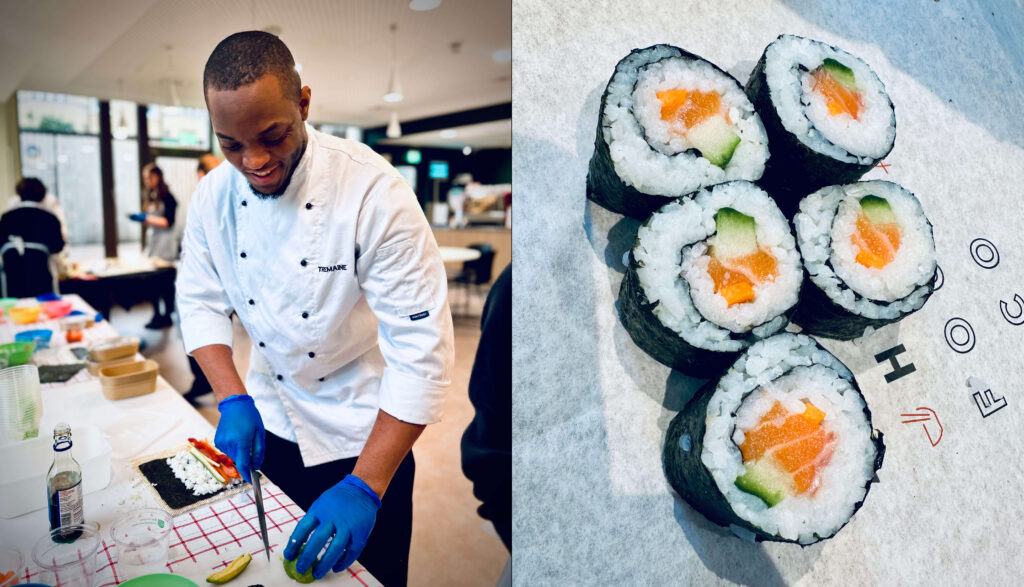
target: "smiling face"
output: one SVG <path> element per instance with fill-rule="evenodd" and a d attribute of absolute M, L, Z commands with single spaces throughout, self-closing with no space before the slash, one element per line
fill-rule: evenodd
<path fill-rule="evenodd" d="M 299 101 L 286 97 L 277 76 L 267 74 L 252 83 L 233 90 L 208 89 L 206 97 L 212 125 L 226 159 L 244 175 L 254 193 L 264 197 L 278 197 L 284 192 L 304 151 L 307 139 L 304 123 L 308 115 L 311 93 L 309 86 L 302 87 Z"/>

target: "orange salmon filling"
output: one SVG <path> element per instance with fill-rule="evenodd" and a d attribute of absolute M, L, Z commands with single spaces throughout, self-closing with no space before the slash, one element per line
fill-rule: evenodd
<path fill-rule="evenodd" d="M 899 223 L 873 224 L 864 213 L 860 213 L 857 218 L 856 229 L 851 237 L 851 241 L 859 250 L 856 256 L 856 261 L 866 267 L 880 269 L 884 267 L 894 260 L 901 241 L 901 229 Z"/>
<path fill-rule="evenodd" d="M 745 437 L 740 449 L 745 464 L 764 458 L 772 458 L 781 469 L 791 474 L 797 494 L 813 493 L 819 484 L 817 470 L 827 465 L 831 458 L 834 446 L 833 435 L 827 432 L 821 424 L 826 415 L 805 399 L 806 410 L 801 414 L 791 414 L 778 402 L 761 418 L 757 426 L 745 433 Z"/>
<path fill-rule="evenodd" d="M 752 254 L 720 261 L 713 257 L 709 258 L 708 272 L 714 283 L 714 291 L 724 297 L 730 307 L 738 303 L 748 302 L 753 300 L 755 296 L 754 287 L 766 281 L 773 281 L 778 274 L 777 263 L 774 257 L 763 249 Z"/>
<path fill-rule="evenodd" d="M 819 68 L 811 74 L 814 80 L 813 90 L 825 97 L 827 107 L 831 116 L 835 116 L 845 113 L 858 120 L 860 110 L 863 106 L 859 93 L 843 86 L 833 75 L 823 68 Z"/>
<path fill-rule="evenodd" d="M 683 89 L 657 91 L 657 97 L 661 104 L 661 119 L 669 124 L 682 123 L 687 129 L 692 128 L 707 119 L 719 114 L 722 110 L 720 95 L 716 92 L 709 92 L 691 91 Z"/>

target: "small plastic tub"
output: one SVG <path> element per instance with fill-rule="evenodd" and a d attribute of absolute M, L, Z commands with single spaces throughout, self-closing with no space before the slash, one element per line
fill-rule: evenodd
<path fill-rule="evenodd" d="M 9 547 L 0 546 L 0 587 L 6 587 L 19 584 L 19 581 L 23 576 L 25 569 L 24 559 L 22 555 L 19 551 Z M 12 576 L 6 574 L 14 572 Z M 8 578 L 4 579 L 5 575 Z"/>
<path fill-rule="evenodd" d="M 104 395 L 108 400 L 114 401 L 147 394 L 155 391 L 157 377 L 159 369 L 155 361 L 149 359 L 100 369 L 99 377 Z"/>
<path fill-rule="evenodd" d="M 42 310 L 41 306 L 35 305 L 37 306 L 19 307 L 15 307 L 8 310 L 9 315 L 14 322 L 21 324 L 27 324 L 35 322 Z"/>
<path fill-rule="evenodd" d="M 64 331 L 77 330 L 84 330 L 94 325 L 94 322 L 92 318 L 83 314 L 79 314 L 77 315 L 69 315 L 61 320 L 61 326 Z"/>
<path fill-rule="evenodd" d="M 116 337 L 96 342 L 89 347 L 89 359 L 95 362 L 103 362 L 129 356 L 133 356 L 138 352 L 140 341 L 139 337 Z"/>
<path fill-rule="evenodd" d="M 44 584 L 59 585 L 63 587 L 92 587 L 97 566 L 96 557 L 102 539 L 96 526 L 91 524 L 76 524 L 61 527 L 51 531 L 37 542 L 32 550 L 33 561 L 41 570 L 40 579 Z"/>
<path fill-rule="evenodd" d="M 20 332 L 15 335 L 15 342 L 34 342 L 36 350 L 48 348 L 53 332 L 52 330 L 46 329 L 41 329 L 37 330 L 31 330 Z"/>
<path fill-rule="evenodd" d="M 4 368 L 22 365 L 26 364 L 31 358 L 36 346 L 34 342 L 14 342 L 0 345 L 0 368 Z"/>
<path fill-rule="evenodd" d="M 62 300 L 57 300 L 55 301 L 46 301 L 41 304 L 43 312 L 51 319 L 56 319 L 68 315 L 72 309 L 72 304 L 70 301 Z"/>

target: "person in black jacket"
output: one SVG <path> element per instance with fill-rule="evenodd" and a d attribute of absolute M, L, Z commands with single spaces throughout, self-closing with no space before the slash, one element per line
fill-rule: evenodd
<path fill-rule="evenodd" d="M 37 178 L 24 178 L 15 186 L 21 202 L 0 216 L 0 258 L 3 268 L 0 285 L 3 297 L 30 297 L 58 291 L 50 255 L 60 252 L 65 245 L 59 220 L 54 214 L 40 205 L 46 194 L 46 187 Z"/>
<path fill-rule="evenodd" d="M 512 272 L 509 264 L 496 280 L 486 300 L 481 323 L 481 335 L 469 384 L 469 397 L 476 411 L 475 416 L 463 436 L 461 444 L 463 473 L 474 483 L 474 494 L 482 503 L 478 510 L 481 517 L 490 520 L 507 549 L 511 550 L 511 407 L 511 328 Z"/>

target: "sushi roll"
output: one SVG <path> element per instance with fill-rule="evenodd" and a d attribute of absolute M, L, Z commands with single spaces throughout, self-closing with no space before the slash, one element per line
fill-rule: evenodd
<path fill-rule="evenodd" d="M 719 381 L 709 383 L 669 425 L 662 455 L 667 480 L 679 495 L 710 520 L 747 539 L 794 542 L 805 545 L 834 536 L 862 505 L 884 457 L 882 434 L 872 428 L 871 415 L 850 370 L 808 336 L 785 333 L 754 343 L 729 369 Z"/>
<path fill-rule="evenodd" d="M 715 184 L 738 179 L 757 180 L 763 172 L 768 149 L 764 127 L 738 81 L 706 60 L 676 47 L 663 44 L 633 51 L 619 62 L 603 94 L 598 120 L 595 147 L 587 179 L 587 197 L 610 210 L 642 220 L 675 197 Z"/>
<path fill-rule="evenodd" d="M 864 61 L 840 49 L 818 41 L 790 35 L 782 35 L 765 49 L 746 86 L 747 93 L 764 123 L 771 146 L 771 155 L 760 183 L 778 202 L 786 216 L 791 217 L 802 197 L 826 185 L 854 182 L 887 156 L 893 147 L 896 133 L 894 107 L 881 81 Z"/>
<path fill-rule="evenodd" d="M 932 226 L 915 195 L 896 184 L 884 181 L 867 181 L 826 187 L 804 198 L 794 219 L 797 241 L 808 280 L 801 292 L 801 300 L 792 320 L 808 333 L 848 341 L 862 336 L 869 327 L 874 329 L 899 320 L 922 307 L 933 291 L 937 268 Z"/>
<path fill-rule="evenodd" d="M 734 360 L 738 353 L 755 341 L 781 331 L 788 324 L 788 314 L 797 301 L 802 278 L 799 256 L 789 225 L 770 197 L 752 182 L 734 181 L 706 188 L 695 195 L 674 200 L 651 215 L 640 228 L 618 296 L 621 321 L 635 343 L 656 360 L 695 377 L 716 377 Z"/>

